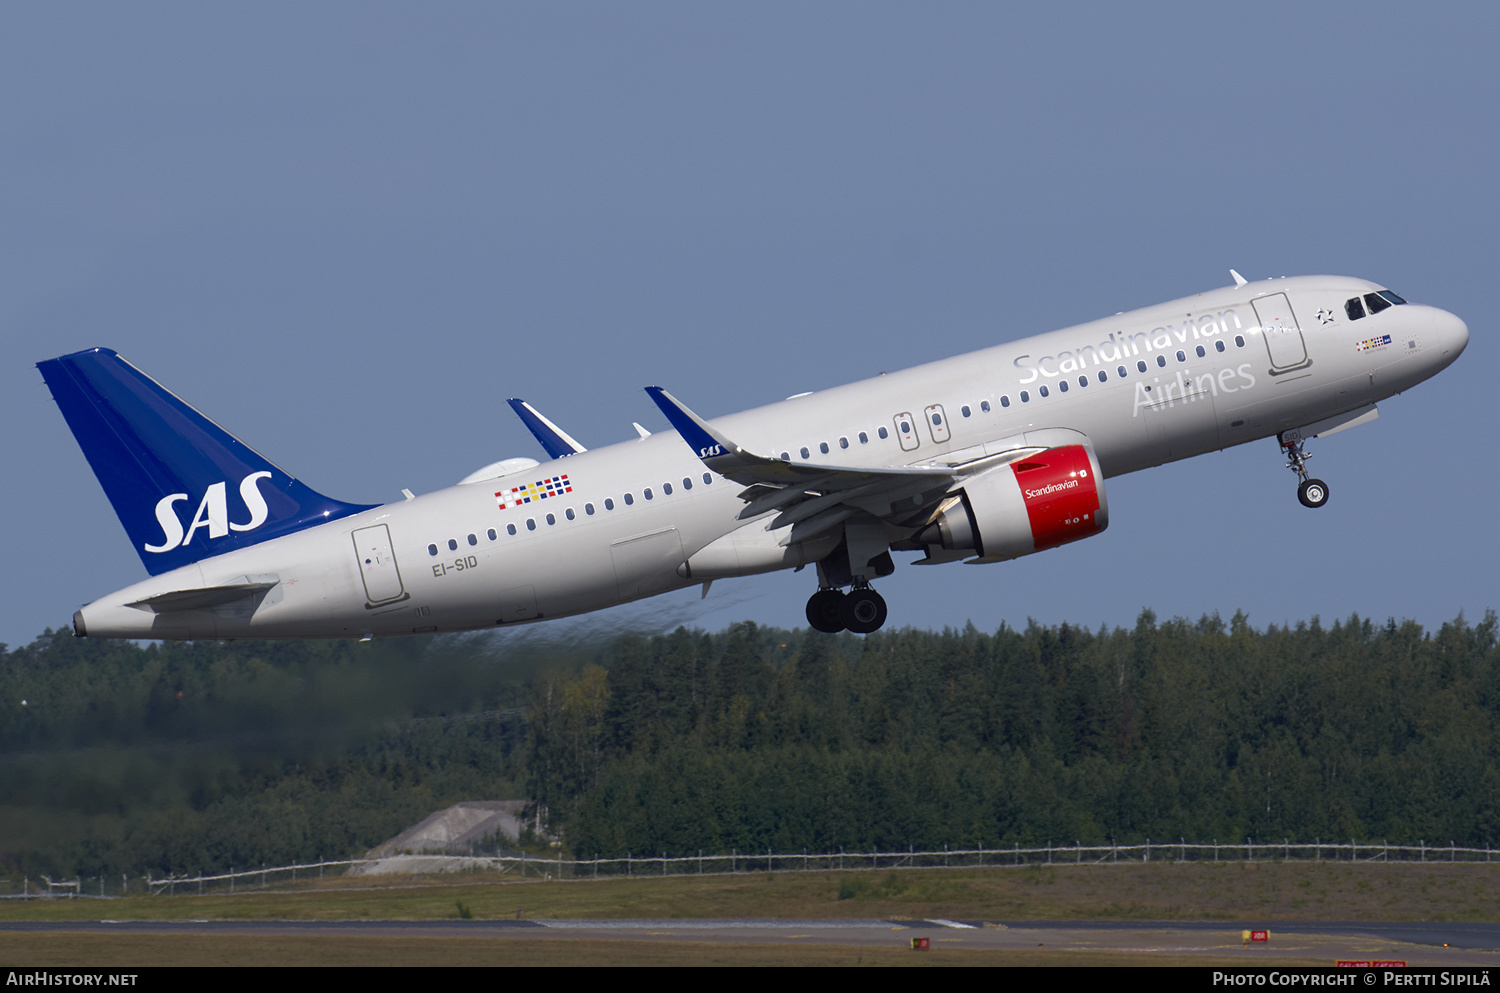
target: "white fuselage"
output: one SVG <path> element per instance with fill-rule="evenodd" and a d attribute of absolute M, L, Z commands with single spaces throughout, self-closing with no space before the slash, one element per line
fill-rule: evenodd
<path fill-rule="evenodd" d="M 1106 477 L 1259 439 L 1367 407 L 1432 376 L 1454 360 L 1468 341 L 1464 322 L 1436 308 L 1408 303 L 1350 321 L 1344 301 L 1379 288 L 1365 281 L 1336 277 L 1298 277 L 1230 287 L 717 418 L 712 424 L 749 452 L 822 465 L 898 467 L 959 462 L 985 445 L 1043 428 L 1068 428 L 1088 436 Z M 768 551 L 776 543 L 762 537 L 760 555 L 712 552 L 685 566 L 694 555 L 739 528 L 764 529 L 764 522 L 741 520 L 743 486 L 711 473 L 674 430 L 560 459 L 514 473 L 412 498 L 166 572 L 84 607 L 78 621 L 90 636 L 151 638 L 338 637 L 466 630 L 582 613 L 715 578 L 799 565 L 828 551 L 828 543 Z M 134 604 L 168 592 L 255 582 L 275 584 L 263 595 L 200 609 L 155 610 Z M 556 494 L 516 505 L 510 491 L 565 475 Z"/>

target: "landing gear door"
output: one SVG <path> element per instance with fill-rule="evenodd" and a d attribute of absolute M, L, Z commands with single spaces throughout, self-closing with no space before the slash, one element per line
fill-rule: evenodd
<path fill-rule="evenodd" d="M 1252 301 L 1269 354 L 1272 375 L 1277 375 L 1310 365 L 1303 336 L 1288 299 L 1284 293 L 1276 293 Z"/>
<path fill-rule="evenodd" d="M 355 530 L 352 536 L 367 597 L 370 605 L 381 604 L 406 597 L 394 554 L 387 524 L 381 524 Z"/>

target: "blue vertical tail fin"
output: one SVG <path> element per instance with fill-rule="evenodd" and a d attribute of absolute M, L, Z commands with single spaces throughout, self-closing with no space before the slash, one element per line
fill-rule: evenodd
<path fill-rule="evenodd" d="M 348 504 L 325 497 L 296 480 L 107 348 L 94 348 L 38 363 L 39 370 L 149 573 L 155 575 L 200 560 L 379 506 Z"/>

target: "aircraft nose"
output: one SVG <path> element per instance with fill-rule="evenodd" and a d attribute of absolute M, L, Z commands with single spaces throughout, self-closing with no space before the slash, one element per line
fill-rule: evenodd
<path fill-rule="evenodd" d="M 1469 332 L 1466 323 L 1454 314 L 1441 310 L 1435 310 L 1433 316 L 1433 331 L 1445 356 L 1450 362 L 1465 350 L 1469 341 Z"/>

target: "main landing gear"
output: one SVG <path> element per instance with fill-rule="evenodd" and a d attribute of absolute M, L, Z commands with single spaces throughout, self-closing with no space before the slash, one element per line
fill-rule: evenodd
<path fill-rule="evenodd" d="M 820 589 L 809 599 L 806 609 L 807 620 L 814 629 L 826 633 L 836 633 L 846 629 L 857 634 L 867 634 L 878 630 L 885 622 L 888 612 L 884 598 L 867 585 L 855 585 L 847 594 L 833 587 Z"/>
<path fill-rule="evenodd" d="M 1329 495 L 1327 483 L 1319 479 L 1310 478 L 1304 464 L 1311 456 L 1304 452 L 1302 438 L 1289 439 L 1282 435 L 1278 440 L 1288 460 L 1286 466 L 1295 472 L 1300 480 L 1297 492 L 1299 501 L 1304 507 L 1319 508 L 1326 504 Z"/>

